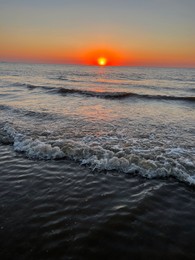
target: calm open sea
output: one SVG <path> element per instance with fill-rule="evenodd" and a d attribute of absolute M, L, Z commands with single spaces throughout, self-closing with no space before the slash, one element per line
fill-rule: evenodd
<path fill-rule="evenodd" d="M 0 63 L 0 259 L 150 259 L 195 259 L 195 126 L 195 69 L 111 67 L 96 67 Z"/>

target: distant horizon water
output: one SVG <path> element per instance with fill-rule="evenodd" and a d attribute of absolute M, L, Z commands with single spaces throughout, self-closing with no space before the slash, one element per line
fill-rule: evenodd
<path fill-rule="evenodd" d="M 20 64 L 39 65 L 56 65 L 69 66 L 94 67 L 101 67 L 103 66 L 97 65 L 87 64 L 73 63 L 69 63 L 51 62 L 47 62 L 39 61 L 41 62 L 35 61 L 14 61 L 0 60 L 0 63 Z M 104 67 L 121 67 L 140 68 L 156 68 L 179 69 L 195 69 L 195 65 L 140 65 L 135 65 L 127 64 L 125 65 L 105 65 Z"/>

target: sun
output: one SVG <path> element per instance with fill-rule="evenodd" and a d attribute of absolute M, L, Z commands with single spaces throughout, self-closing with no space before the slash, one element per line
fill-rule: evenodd
<path fill-rule="evenodd" d="M 98 65 L 101 66 L 105 66 L 107 63 L 107 59 L 104 57 L 99 57 L 97 60 Z"/>

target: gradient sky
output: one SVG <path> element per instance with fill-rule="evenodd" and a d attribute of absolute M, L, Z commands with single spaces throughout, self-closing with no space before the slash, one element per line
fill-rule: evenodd
<path fill-rule="evenodd" d="M 195 0 L 52 0 L 0 0 L 0 60 L 7 61 L 21 61 L 55 63 L 66 63 L 93 64 L 98 56 L 107 56 L 111 61 L 111 65 L 177 66 L 186 67 L 195 67 Z"/>

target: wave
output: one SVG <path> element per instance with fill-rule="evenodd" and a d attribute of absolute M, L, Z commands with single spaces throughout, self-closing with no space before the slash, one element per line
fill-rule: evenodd
<path fill-rule="evenodd" d="M 4 144 L 12 144 L 15 151 L 25 154 L 30 159 L 52 160 L 63 159 L 70 159 L 78 162 L 82 165 L 89 166 L 94 171 L 116 171 L 127 174 L 138 175 L 148 178 L 158 178 L 173 177 L 187 184 L 195 185 L 195 177 L 194 172 L 195 166 L 194 162 L 190 158 L 189 154 L 194 154 L 195 150 L 189 150 L 184 148 L 176 147 L 165 149 L 161 147 L 154 147 L 149 150 L 130 149 L 116 147 L 116 145 L 109 146 L 107 143 L 101 145 L 96 142 L 86 143 L 82 140 L 79 141 L 63 139 L 58 140 L 42 141 L 38 139 L 34 139 L 30 137 L 20 133 L 13 128 L 10 124 L 6 123 L 0 130 L 0 142 Z"/>
<path fill-rule="evenodd" d="M 24 116 L 30 117 L 34 117 L 38 119 L 44 120 L 48 120 L 60 118 L 60 116 L 59 115 L 47 112 L 42 112 L 29 110 L 22 108 L 16 108 L 11 106 L 5 105 L 0 105 L 0 110 L 5 111 L 3 110 L 10 111 L 12 113 L 18 114 Z"/>
<path fill-rule="evenodd" d="M 71 82 L 81 82 L 81 80 L 71 79 L 63 76 L 59 76 L 58 78 L 57 76 L 57 80 Z M 55 79 L 56 79 L 56 78 L 55 77 Z"/>
<path fill-rule="evenodd" d="M 0 141 L 4 144 L 13 144 L 15 152 L 16 151 L 25 153 L 29 158 L 36 159 L 56 159 L 63 158 L 64 156 L 63 152 L 61 151 L 59 147 L 53 147 L 49 144 L 47 144 L 38 140 L 39 139 L 33 140 L 32 138 L 28 137 L 23 134 L 19 133 L 13 128 L 6 124 L 3 129 L 3 132 L 1 128 L 0 135 Z"/>
<path fill-rule="evenodd" d="M 140 94 L 132 92 L 99 92 L 84 90 L 74 89 L 70 89 L 60 88 L 58 91 L 59 93 L 64 94 L 76 94 L 83 95 L 91 97 L 95 97 L 109 99 L 114 99 L 133 98 L 146 99 L 161 100 L 179 100 L 195 102 L 195 97 L 183 96 L 174 96 L 160 95 L 156 95 Z"/>
<path fill-rule="evenodd" d="M 12 86 L 23 87 L 27 87 L 29 90 L 40 89 L 38 88 L 48 90 L 53 90 L 56 88 L 47 86 L 39 85 L 35 85 L 27 83 L 25 83 L 15 82 L 17 83 L 13 83 Z"/>
<path fill-rule="evenodd" d="M 102 98 L 107 99 L 119 99 L 132 98 L 148 100 L 165 100 L 178 101 L 182 101 L 195 102 L 195 96 L 183 96 L 161 95 L 143 94 L 139 94 L 135 92 L 100 92 L 87 90 L 70 88 L 61 88 L 46 86 L 34 85 L 30 84 L 18 83 L 14 83 L 15 86 L 26 86 L 28 89 L 33 90 L 33 89 L 40 88 L 48 91 L 51 93 L 58 93 L 64 95 L 75 95 L 73 94 L 80 95 L 90 97 Z"/>
<path fill-rule="evenodd" d="M 108 98 L 108 99 L 121 98 L 129 97 L 134 95 L 134 93 L 124 92 L 100 92 L 84 90 L 74 89 L 60 88 L 59 90 L 58 88 L 58 93 L 63 94 L 75 94 L 87 96 L 91 97 Z"/>

